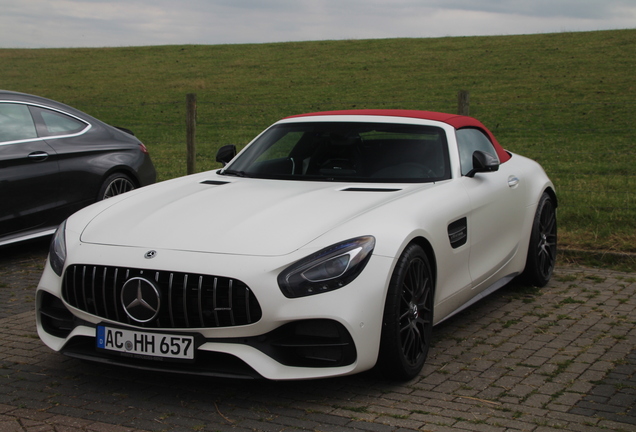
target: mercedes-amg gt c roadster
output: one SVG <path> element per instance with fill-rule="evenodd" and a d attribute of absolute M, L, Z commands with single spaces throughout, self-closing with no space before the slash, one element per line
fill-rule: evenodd
<path fill-rule="evenodd" d="M 556 198 L 554 186 L 538 163 L 503 149 L 488 128 L 472 117 L 407 110 L 356 110 L 312 113 L 288 117 L 269 127 L 237 154 L 235 146 L 223 146 L 216 155 L 223 168 L 159 183 L 99 202 L 71 215 L 57 230 L 36 296 L 38 334 L 49 348 L 76 358 L 143 369 L 227 377 L 258 377 L 277 380 L 318 378 L 351 374 L 375 368 L 396 380 L 409 380 L 420 373 L 430 347 L 432 327 L 519 276 L 537 287 L 547 284 L 552 274 L 556 257 Z"/>

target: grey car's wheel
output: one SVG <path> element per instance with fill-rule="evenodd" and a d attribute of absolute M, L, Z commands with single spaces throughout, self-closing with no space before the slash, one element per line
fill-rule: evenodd
<path fill-rule="evenodd" d="M 393 379 L 406 380 L 413 378 L 421 371 L 427 356 L 431 341 L 433 314 L 433 300 L 434 290 L 432 272 L 428 258 L 423 249 L 418 245 L 413 244 L 408 246 L 400 257 L 391 279 L 385 306 L 378 366 L 384 375 Z"/>
<path fill-rule="evenodd" d="M 557 247 L 557 231 L 556 208 L 552 198 L 548 194 L 544 193 L 541 198 L 536 211 L 531 234 L 526 265 L 524 272 L 525 279 L 534 286 L 541 287 L 545 286 L 551 278 L 556 263 Z"/>
<path fill-rule="evenodd" d="M 105 180 L 100 189 L 98 196 L 98 200 L 101 200 L 113 197 L 132 190 L 136 188 L 135 184 L 129 176 L 125 174 L 121 173 L 116 173 L 111 175 Z"/>

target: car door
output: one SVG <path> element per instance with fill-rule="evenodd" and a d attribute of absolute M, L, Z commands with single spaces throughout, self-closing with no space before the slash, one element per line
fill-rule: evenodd
<path fill-rule="evenodd" d="M 16 103 L 0 102 L 0 196 L 2 203 L 0 210 L 0 236 L 37 228 L 46 224 L 57 206 L 58 194 L 59 168 L 55 152 L 45 141 L 38 137 L 36 127 L 27 105 Z"/>
<path fill-rule="evenodd" d="M 472 153 L 477 150 L 483 151 L 496 157 L 496 152 L 490 141 L 483 132 L 475 127 L 457 130 L 457 141 L 461 160 L 462 176 L 461 180 L 467 192 L 470 201 L 471 211 L 467 221 L 471 248 L 469 262 L 469 269 L 473 283 L 473 290 L 480 290 L 490 286 L 489 279 L 514 257 L 519 247 L 519 230 L 525 214 L 524 185 L 515 171 L 516 165 L 513 160 L 500 165 L 498 171 L 479 173 L 471 177 L 466 176 L 472 168 Z"/>
<path fill-rule="evenodd" d="M 35 122 L 38 133 L 55 150 L 58 160 L 60 170 L 59 185 L 59 209 L 61 213 L 67 216 L 96 201 L 101 179 L 101 177 L 94 172 L 105 173 L 114 163 L 112 159 L 105 162 L 109 166 L 103 166 L 104 162 L 100 160 L 100 156 L 111 152 L 114 147 L 110 147 L 103 144 L 97 145 L 92 141 L 92 137 L 87 132 L 94 127 L 83 120 L 68 113 L 42 107 L 31 106 L 30 110 Z M 125 164 L 124 159 L 119 162 Z"/>

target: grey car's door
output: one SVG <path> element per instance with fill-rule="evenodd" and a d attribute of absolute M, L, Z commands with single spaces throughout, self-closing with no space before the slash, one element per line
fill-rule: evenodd
<path fill-rule="evenodd" d="M 57 207 L 59 182 L 59 169 L 55 151 L 44 141 L 38 137 L 33 120 L 26 105 L 15 103 L 0 103 L 0 201 L 0 236 L 27 231 L 45 225 Z"/>

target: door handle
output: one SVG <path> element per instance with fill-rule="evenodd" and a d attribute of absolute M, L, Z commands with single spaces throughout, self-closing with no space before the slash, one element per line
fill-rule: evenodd
<path fill-rule="evenodd" d="M 520 181 L 518 177 L 511 175 L 508 179 L 508 184 L 510 188 L 512 188 L 516 187 L 519 183 Z"/>
<path fill-rule="evenodd" d="M 46 160 L 49 156 L 49 154 L 45 152 L 41 151 L 35 151 L 37 152 L 30 153 L 28 156 L 29 159 L 33 161 L 40 162 Z"/>

